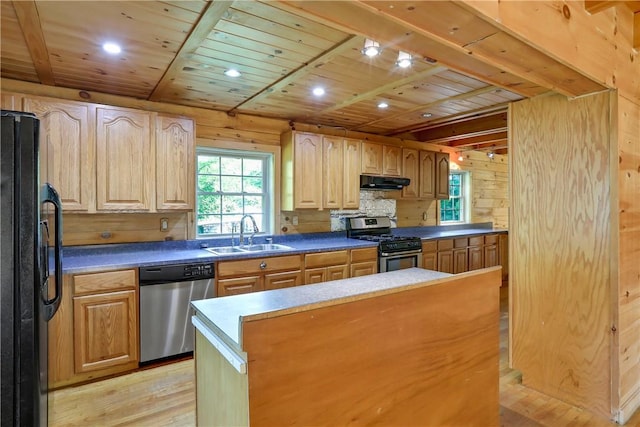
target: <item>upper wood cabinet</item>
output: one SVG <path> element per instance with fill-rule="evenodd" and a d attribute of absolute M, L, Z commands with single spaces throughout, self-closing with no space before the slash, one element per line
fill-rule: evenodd
<path fill-rule="evenodd" d="M 282 159 L 282 179 L 281 210 L 288 211 L 297 209 L 312 208 L 318 209 L 322 208 L 322 187 L 323 177 L 322 158 L 323 152 L 322 135 L 292 131 L 284 133 L 281 137 Z"/>
<path fill-rule="evenodd" d="M 95 160 L 95 122 L 94 118 L 95 106 L 91 104 L 40 97 L 24 97 L 24 110 L 36 114 L 40 121 L 40 141 L 42 156 L 47 161 L 41 162 L 41 175 L 56 188 L 61 198 L 63 211 L 95 212 Z"/>
<path fill-rule="evenodd" d="M 152 193 L 155 180 L 155 161 L 153 141 L 154 131 L 151 113 L 130 109 L 102 106 L 97 108 L 97 211 L 119 211 L 123 210 L 144 211 L 152 211 Z"/>
<path fill-rule="evenodd" d="M 8 92 L 2 92 L 0 95 L 0 107 L 7 110 L 22 111 L 22 97 L 21 95 Z"/>
<path fill-rule="evenodd" d="M 410 179 L 410 184 L 402 189 L 401 193 L 403 198 L 418 198 L 420 193 L 420 157 L 418 149 L 406 148 L 402 148 L 402 163 L 403 177 Z"/>
<path fill-rule="evenodd" d="M 343 190 L 342 209 L 357 209 L 360 205 L 360 167 L 361 141 L 352 139 L 344 139 L 344 160 L 343 164 L 344 168 L 343 179 Z"/>
<path fill-rule="evenodd" d="M 395 176 L 399 177 L 403 174 L 402 165 L 403 158 L 402 153 L 403 148 L 399 146 L 383 145 L 383 166 L 382 175 L 387 176 Z"/>
<path fill-rule="evenodd" d="M 383 146 L 379 144 L 367 142 L 362 142 L 361 163 L 361 174 L 380 175 L 383 173 Z"/>
<path fill-rule="evenodd" d="M 341 137 L 324 136 L 322 139 L 323 154 L 322 158 L 323 168 L 323 207 L 327 208 L 338 209 L 342 207 L 344 188 L 344 184 L 343 180 L 344 174 L 344 141 Z"/>
<path fill-rule="evenodd" d="M 419 153 L 419 185 L 418 190 L 419 198 L 442 199 L 449 199 L 449 173 L 450 169 L 449 154 L 445 153 L 421 150 Z"/>
<path fill-rule="evenodd" d="M 190 210 L 194 208 L 195 173 L 194 169 L 195 159 L 194 145 L 195 137 L 194 122 L 190 119 L 157 114 L 156 122 L 156 210 Z"/>

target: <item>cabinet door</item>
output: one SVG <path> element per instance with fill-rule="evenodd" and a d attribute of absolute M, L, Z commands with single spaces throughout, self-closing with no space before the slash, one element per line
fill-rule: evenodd
<path fill-rule="evenodd" d="M 327 267 L 326 281 L 338 280 L 348 278 L 349 270 L 348 265 L 339 265 L 335 266 Z"/>
<path fill-rule="evenodd" d="M 14 93 L 2 92 L 0 95 L 0 107 L 3 109 L 18 111 L 23 111 L 22 102 L 22 96 Z"/>
<path fill-rule="evenodd" d="M 318 209 L 322 207 L 322 184 L 323 180 L 322 173 L 322 139 L 321 135 L 310 134 L 306 133 L 296 133 L 294 137 L 295 138 L 294 157 L 294 208 L 313 208 Z"/>
<path fill-rule="evenodd" d="M 423 263 L 422 268 L 430 270 L 438 271 L 437 258 L 437 253 L 435 252 L 426 252 L 428 253 L 423 253 Z"/>
<path fill-rule="evenodd" d="M 218 297 L 224 296 L 241 294 L 264 290 L 262 277 L 258 276 L 250 276 L 248 277 L 243 277 L 228 279 L 218 279 L 216 291 Z"/>
<path fill-rule="evenodd" d="M 64 211 L 95 211 L 95 171 L 94 166 L 95 146 L 94 119 L 93 121 L 94 108 L 91 104 L 34 97 L 26 97 L 24 101 L 24 109 L 37 115 L 40 120 L 40 136 L 41 152 L 45 153 L 46 162 L 41 162 L 41 175 L 56 188 L 61 198 Z"/>
<path fill-rule="evenodd" d="M 482 246 L 473 246 L 468 249 L 468 271 L 480 269 L 484 267 L 484 252 Z"/>
<path fill-rule="evenodd" d="M 136 290 L 123 291 L 77 297 L 73 298 L 74 318 L 75 364 L 76 373 L 87 372 L 130 363 L 138 363 L 138 331 Z"/>
<path fill-rule="evenodd" d="M 264 284 L 265 290 L 279 289 L 288 287 L 292 287 L 302 285 L 302 273 L 299 269 L 298 271 L 269 274 L 265 275 Z"/>
<path fill-rule="evenodd" d="M 327 268 L 314 268 L 312 269 L 305 269 L 305 274 L 304 272 L 305 277 L 304 284 L 310 284 L 321 283 L 327 281 Z"/>
<path fill-rule="evenodd" d="M 498 248 L 498 244 L 492 244 L 484 246 L 484 267 L 491 267 L 495 266 L 500 265 L 499 260 L 498 253 L 499 255 Z"/>
<path fill-rule="evenodd" d="M 195 149 L 194 124 L 192 119 L 174 117 L 162 115 L 158 115 L 156 119 L 156 206 L 157 210 L 192 210 L 194 206 L 195 180 L 194 164 L 195 160 Z"/>
<path fill-rule="evenodd" d="M 402 197 L 412 199 L 418 197 L 420 193 L 419 184 L 419 168 L 420 162 L 418 149 L 402 148 L 402 165 L 403 177 L 410 179 L 410 184 L 402 188 Z"/>
<path fill-rule="evenodd" d="M 402 176 L 402 148 L 398 146 L 393 146 L 383 145 L 383 169 L 382 174 L 386 176 Z"/>
<path fill-rule="evenodd" d="M 436 171 L 436 153 L 431 151 L 420 151 L 419 156 L 419 184 L 418 193 L 420 198 L 427 198 L 431 199 L 435 198 L 436 188 L 435 180 L 436 176 L 435 169 Z"/>
<path fill-rule="evenodd" d="M 381 175 L 383 170 L 383 149 L 382 145 L 368 142 L 363 142 L 361 148 L 362 148 L 361 159 L 361 174 Z"/>
<path fill-rule="evenodd" d="M 117 108 L 99 107 L 97 111 L 97 209 L 104 211 L 117 210 L 148 211 L 152 210 L 152 190 L 155 184 L 155 164 L 154 149 L 152 145 L 154 129 L 151 125 L 152 114 L 137 110 Z"/>
<path fill-rule="evenodd" d="M 344 139 L 344 160 L 343 191 L 342 209 L 358 209 L 360 200 L 360 164 L 361 140 Z"/>
<path fill-rule="evenodd" d="M 323 184 L 323 208 L 338 209 L 342 207 L 343 192 L 344 154 L 343 142 L 341 138 L 335 137 L 324 136 L 322 144 Z"/>
<path fill-rule="evenodd" d="M 453 250 L 439 250 L 437 254 L 437 271 L 448 273 L 454 273 Z"/>
<path fill-rule="evenodd" d="M 350 277 L 358 277 L 367 275 L 376 274 L 378 270 L 378 265 L 377 261 L 369 261 L 371 262 L 366 262 L 351 264 L 350 269 Z"/>
<path fill-rule="evenodd" d="M 449 153 L 436 153 L 436 199 L 449 199 L 449 176 L 450 168 Z"/>
<path fill-rule="evenodd" d="M 455 274 L 464 272 L 468 271 L 468 262 L 467 247 L 462 249 L 453 249 L 453 273 Z"/>

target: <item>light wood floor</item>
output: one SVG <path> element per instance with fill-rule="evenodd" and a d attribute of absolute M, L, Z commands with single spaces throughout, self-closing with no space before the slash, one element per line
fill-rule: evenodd
<path fill-rule="evenodd" d="M 58 390 L 50 394 L 49 426 L 136 426 L 195 426 L 194 364 L 192 358 L 89 384 Z M 616 424 L 595 417 L 587 412 L 521 386 L 519 373 L 508 368 L 507 353 L 508 324 L 507 301 L 507 289 L 503 288 L 501 297 L 500 418 L 502 427 L 533 427 L 537 426 L 558 427 L 597 427 L 616 426 Z M 640 411 L 637 411 L 626 426 L 631 427 L 640 427 Z"/>

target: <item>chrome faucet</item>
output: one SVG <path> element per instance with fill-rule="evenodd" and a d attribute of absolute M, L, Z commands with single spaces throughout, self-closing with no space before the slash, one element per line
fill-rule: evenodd
<path fill-rule="evenodd" d="M 244 215 L 240 221 L 240 231 L 239 242 L 240 246 L 244 245 L 244 221 L 247 217 L 251 220 L 253 227 L 253 231 L 248 239 L 249 241 L 249 246 L 253 245 L 252 244 L 254 235 L 259 231 L 258 227 L 255 220 L 251 215 L 247 214 L 245 215 Z"/>

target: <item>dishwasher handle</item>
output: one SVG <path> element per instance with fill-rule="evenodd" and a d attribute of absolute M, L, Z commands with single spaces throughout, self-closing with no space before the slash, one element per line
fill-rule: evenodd
<path fill-rule="evenodd" d="M 214 263 L 209 262 L 207 263 L 200 263 L 178 264 L 143 267 L 139 267 L 139 282 L 140 286 L 177 282 L 199 280 L 214 278 Z"/>

